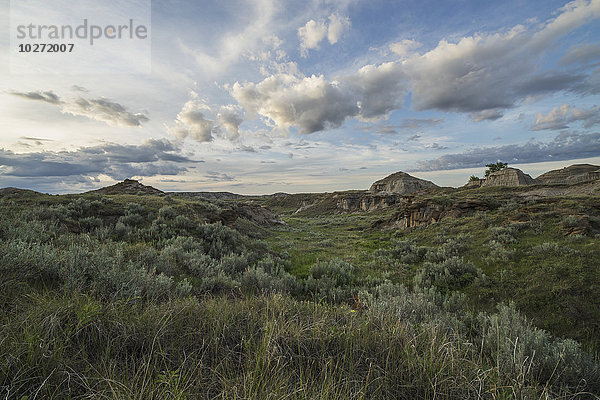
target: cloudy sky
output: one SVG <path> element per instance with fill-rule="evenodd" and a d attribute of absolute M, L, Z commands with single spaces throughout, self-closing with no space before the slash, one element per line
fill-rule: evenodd
<path fill-rule="evenodd" d="M 13 186 L 55 193 L 86 191 L 132 177 L 164 190 L 212 190 L 254 193 L 325 191 L 368 188 L 371 182 L 399 169 L 446 186 L 460 186 L 473 174 L 482 174 L 486 163 L 502 160 L 535 176 L 547 170 L 580 162 L 600 163 L 600 0 L 555 1 L 411 0 L 394 1 L 372 0 L 315 1 L 253 0 L 202 1 L 164 0 L 152 2 L 150 73 L 113 73 L 105 68 L 94 71 L 76 51 L 63 64 L 66 68 L 81 67 L 79 72 L 24 73 L 9 67 L 9 55 L 17 50 L 10 40 L 10 1 L 1 0 L 0 113 L 0 187 Z M 68 0 L 42 1 L 35 11 L 42 15 L 54 15 L 70 8 Z M 125 61 L 144 63 L 144 58 L 134 51 L 121 54 Z M 90 18 L 100 18 L 115 11 L 99 9 Z M 117 70 L 119 63 L 114 61 L 103 65 Z"/>

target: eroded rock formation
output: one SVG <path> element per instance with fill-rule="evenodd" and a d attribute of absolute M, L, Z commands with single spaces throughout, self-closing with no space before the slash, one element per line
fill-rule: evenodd
<path fill-rule="evenodd" d="M 414 177 L 403 172 L 397 172 L 373 183 L 368 192 L 377 193 L 386 192 L 400 194 L 409 194 L 424 189 L 439 187 L 432 182 Z"/>
<path fill-rule="evenodd" d="M 482 187 L 497 186 L 523 186 L 535 184 L 537 181 L 527 174 L 523 173 L 521 170 L 514 168 L 506 168 L 499 171 L 490 174 L 481 185 Z"/>

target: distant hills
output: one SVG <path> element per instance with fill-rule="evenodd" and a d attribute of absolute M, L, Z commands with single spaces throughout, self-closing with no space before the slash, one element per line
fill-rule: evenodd
<path fill-rule="evenodd" d="M 542 186 L 571 185 L 600 180 L 600 166 L 588 164 L 575 164 L 561 169 L 548 171 L 534 179 L 519 169 L 510 167 L 490 174 L 487 178 L 471 181 L 461 188 L 469 188 L 503 186 L 511 187 L 537 185 Z M 286 193 L 277 193 L 265 195 L 244 195 L 227 192 L 210 192 L 206 191 L 190 192 L 164 192 L 151 186 L 145 185 L 136 180 L 126 179 L 117 184 L 86 192 L 103 195 L 117 195 L 121 194 L 136 195 L 149 195 L 160 196 L 169 195 L 181 197 L 198 198 L 209 200 L 221 200 L 268 199 L 285 197 L 291 195 Z M 355 195 L 366 192 L 372 195 L 383 195 L 387 194 L 402 195 L 407 195 L 424 190 L 442 189 L 433 182 L 414 177 L 401 170 L 386 177 L 376 181 L 371 185 L 368 191 L 355 190 Z M 0 189 L 0 195 L 7 195 L 25 190 L 10 187 Z"/>

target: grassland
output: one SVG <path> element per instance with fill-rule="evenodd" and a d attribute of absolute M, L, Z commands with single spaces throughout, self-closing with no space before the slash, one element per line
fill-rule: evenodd
<path fill-rule="evenodd" d="M 166 196 L 85 195 L 53 196 L 17 191 L 1 193 L 0 206 L 0 397 L 9 399 L 38 398 L 186 399 L 205 398 L 305 399 L 392 398 L 400 399 L 467 398 L 598 398 L 600 393 L 599 328 L 600 251 L 595 234 L 598 212 L 598 197 L 590 196 L 515 201 L 514 193 L 490 190 L 476 194 L 493 206 L 488 210 L 409 229 L 381 229 L 376 221 L 391 221 L 398 216 L 393 209 L 356 213 L 333 212 L 330 206 L 295 215 L 296 200 L 276 207 L 288 226 L 259 226 L 245 219 L 231 220 L 237 202 L 204 201 Z M 449 204 L 458 197 L 473 197 L 474 193 L 443 193 L 430 199 Z M 571 234 L 584 225 L 589 228 L 585 235 Z M 225 214 L 230 227 L 218 223 Z"/>

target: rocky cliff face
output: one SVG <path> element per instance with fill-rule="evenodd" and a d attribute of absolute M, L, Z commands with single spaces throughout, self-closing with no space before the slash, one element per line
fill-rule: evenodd
<path fill-rule="evenodd" d="M 374 224 L 377 227 L 386 227 L 399 229 L 412 228 L 433 223 L 438 222 L 446 218 L 456 218 L 480 211 L 490 210 L 490 206 L 481 200 L 473 199 L 458 200 L 452 203 L 442 204 L 424 200 L 418 200 L 410 198 L 406 198 L 406 203 L 400 206 L 397 213 L 390 219 L 386 221 L 381 220 Z"/>
<path fill-rule="evenodd" d="M 493 186 L 523 186 L 535 184 L 536 182 L 532 177 L 524 173 L 520 170 L 515 168 L 507 168 L 490 174 L 481 185 L 482 187 Z"/>
<path fill-rule="evenodd" d="M 337 207 L 342 210 L 351 212 L 358 211 L 368 211 L 375 210 L 397 205 L 405 204 L 407 201 L 406 197 L 397 194 L 389 193 L 380 193 L 376 194 L 370 193 L 353 193 L 351 194 L 347 194 L 339 195 L 337 201 Z"/>
<path fill-rule="evenodd" d="M 377 193 L 384 192 L 400 194 L 409 194 L 419 190 L 439 187 L 431 182 L 417 178 L 403 172 L 397 172 L 373 183 L 370 188 L 369 191 L 373 193 Z"/>
<path fill-rule="evenodd" d="M 561 169 L 549 171 L 536 178 L 536 182 L 547 185 L 560 184 L 573 184 L 600 179 L 600 166 L 585 164 L 576 164 Z"/>

